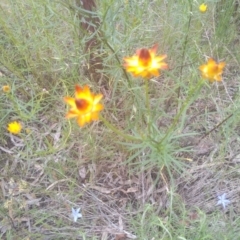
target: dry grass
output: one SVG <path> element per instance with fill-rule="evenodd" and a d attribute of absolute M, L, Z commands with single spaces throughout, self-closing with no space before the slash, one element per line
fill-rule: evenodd
<path fill-rule="evenodd" d="M 171 1 L 167 4 L 163 1 L 129 1 L 123 4 L 105 0 L 101 2 L 98 13 L 103 22 L 99 39 L 102 43 L 101 47 L 104 69 L 101 74 L 107 76 L 108 82 L 103 84 L 85 72 L 89 55 L 85 50 L 85 44 L 90 40 L 79 29 L 78 12 L 67 5 L 44 0 L 40 0 L 33 3 L 29 0 L 25 3 L 1 2 L 1 13 L 7 11 L 5 18 L 0 16 L 1 43 L 5 44 L 1 49 L 3 55 L 0 59 L 1 85 L 10 84 L 12 94 L 0 96 L 1 119 L 0 158 L 0 200 L 2 204 L 0 208 L 0 235 L 2 239 L 95 239 L 108 240 L 141 239 L 145 240 L 172 239 L 238 239 L 240 231 L 239 224 L 240 207 L 239 202 L 239 163 L 240 159 L 239 140 L 240 130 L 239 119 L 239 70 L 240 50 L 238 46 L 239 37 L 235 31 L 238 26 L 236 21 L 229 26 L 228 33 L 229 39 L 224 37 L 224 26 L 218 28 L 218 22 L 224 17 L 218 15 L 216 9 L 223 6 L 230 11 L 231 7 L 222 1 L 217 4 L 209 3 L 209 15 L 198 15 L 198 6 L 194 1 L 192 25 L 187 28 L 189 7 L 182 0 L 178 3 Z M 205 53 L 212 54 L 227 62 L 223 82 L 204 86 L 198 95 L 193 96 L 188 108 L 183 113 L 170 137 L 161 150 L 161 155 L 154 155 L 148 138 L 140 144 L 126 141 L 108 128 L 101 122 L 96 122 L 82 129 L 78 127 L 75 121 L 68 122 L 63 117 L 66 111 L 63 101 L 63 96 L 72 95 L 75 83 L 89 84 L 94 91 L 101 91 L 104 95 L 105 108 L 103 115 L 120 129 L 135 136 L 144 135 L 146 130 L 144 98 L 142 94 L 144 87 L 141 81 L 133 79 L 127 83 L 115 53 L 120 60 L 134 51 L 137 47 L 150 46 L 155 42 L 162 43 L 159 48 L 160 53 L 168 52 L 169 71 L 151 81 L 149 92 L 154 122 L 152 133 L 154 140 L 159 141 L 170 126 L 179 109 L 186 100 L 199 79 L 198 67 Z M 6 124 L 12 119 L 21 121 L 25 128 L 20 136 L 15 136 L 6 132 Z M 224 211 L 217 203 L 217 196 L 225 193 L 231 202 Z M 70 215 L 72 207 L 76 208 L 81 207 L 82 218 L 75 223 Z M 106 38 L 110 47 L 106 44 Z"/>

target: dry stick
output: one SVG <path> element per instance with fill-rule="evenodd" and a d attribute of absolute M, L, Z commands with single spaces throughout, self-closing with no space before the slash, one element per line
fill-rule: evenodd
<path fill-rule="evenodd" d="M 86 22 L 81 22 L 81 28 L 92 33 L 93 34 L 100 29 L 100 20 L 97 16 L 93 18 L 89 17 L 90 18 L 86 18 Z M 97 74 L 100 75 L 95 71 L 98 70 L 102 70 L 103 66 L 103 62 L 101 57 L 95 57 L 93 53 L 90 54 L 90 58 L 89 65 L 90 65 L 89 70 L 90 74 L 93 73 L 93 75 L 97 76 Z M 79 6 L 88 11 L 93 11 L 97 8 L 95 0 L 78 0 Z M 85 51 L 89 51 L 94 48 L 98 48 L 99 47 L 101 43 L 99 39 L 98 40 L 99 34 L 96 34 L 95 36 L 86 43 L 86 46 Z M 115 51 L 105 38 L 103 33 L 100 32 L 101 41 L 111 50 L 120 66 L 122 65 L 122 64 Z M 127 73 L 125 69 L 122 66 L 123 73 L 127 80 L 130 87 L 131 87 L 131 83 Z M 97 66 L 94 70 L 94 66 L 98 65 Z M 81 15 L 79 15 L 79 18 L 81 18 Z M 91 23 L 92 20 L 93 25 L 89 23 Z M 97 51 L 97 49 L 94 50 Z"/>
<path fill-rule="evenodd" d="M 81 27 L 86 30 L 92 32 L 90 33 L 94 33 L 96 29 L 95 26 L 98 27 L 100 24 L 100 19 L 98 17 L 94 17 L 94 18 L 90 16 L 91 17 L 86 18 L 86 22 L 82 22 L 81 20 Z M 82 4 L 82 8 L 87 11 L 92 12 L 96 9 L 96 5 L 95 0 L 78 0 L 78 6 L 80 3 L 80 8 Z M 91 22 L 95 25 L 90 24 Z"/>
<path fill-rule="evenodd" d="M 225 122 L 233 116 L 233 113 L 231 114 L 222 121 L 219 123 L 212 129 L 204 134 L 204 136 L 200 138 L 200 141 L 199 139 L 198 143 L 212 132 L 214 131 L 219 127 Z"/>
<path fill-rule="evenodd" d="M 85 52 L 90 52 L 89 61 L 89 65 L 88 72 L 91 78 L 92 77 L 98 84 L 101 79 L 102 79 L 102 75 L 101 72 L 103 69 L 103 61 L 102 57 L 99 56 L 98 50 L 100 50 L 101 42 L 102 41 L 98 38 L 100 34 L 95 34 L 98 30 L 100 26 L 100 18 L 97 16 L 90 15 L 89 17 L 86 17 L 84 23 L 82 20 L 82 16 L 83 15 L 79 14 L 80 24 L 80 28 L 93 35 L 94 35 L 91 39 L 86 42 L 85 48 Z M 78 7 L 79 7 L 89 12 L 93 12 L 96 11 L 97 6 L 95 0 L 78 0 L 77 3 Z"/>

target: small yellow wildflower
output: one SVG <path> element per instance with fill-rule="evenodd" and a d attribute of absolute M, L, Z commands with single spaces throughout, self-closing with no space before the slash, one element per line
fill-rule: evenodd
<path fill-rule="evenodd" d="M 167 69 L 168 65 L 164 62 L 162 61 L 168 56 L 166 55 L 156 56 L 157 48 L 157 44 L 150 49 L 143 48 L 137 51 L 135 55 L 131 57 L 125 57 L 124 60 L 125 61 L 124 66 L 128 72 L 132 73 L 134 77 L 138 77 L 140 76 L 147 79 L 151 77 L 152 76 L 156 76 L 156 77 L 160 75 L 159 70 L 162 69 Z"/>
<path fill-rule="evenodd" d="M 15 121 L 14 122 L 10 122 L 8 125 L 8 128 L 7 129 L 10 133 L 15 134 L 19 134 L 21 132 L 22 126 L 19 122 Z"/>
<path fill-rule="evenodd" d="M 17 185 L 20 186 L 18 188 L 20 193 L 23 192 L 27 191 L 28 189 L 28 183 L 26 181 L 22 180 L 19 181 L 21 182 Z"/>
<path fill-rule="evenodd" d="M 14 200 L 11 199 L 7 200 L 5 203 L 4 201 L 3 207 L 6 209 L 8 209 L 12 207 L 13 201 Z"/>
<path fill-rule="evenodd" d="M 87 85 L 83 87 L 83 88 L 78 85 L 76 85 L 75 90 L 75 98 L 70 97 L 66 97 L 64 98 L 65 102 L 69 104 L 71 107 L 70 111 L 67 113 L 66 118 L 70 118 L 77 117 L 77 121 L 80 127 L 84 126 L 86 122 L 87 123 L 98 120 L 99 116 L 99 111 L 103 110 L 104 106 L 103 105 L 99 103 L 103 96 L 102 94 L 96 94 L 96 95 L 92 93 Z"/>
<path fill-rule="evenodd" d="M 10 91 L 10 86 L 9 85 L 5 85 L 2 87 L 2 91 L 7 93 L 8 92 Z"/>
<path fill-rule="evenodd" d="M 27 128 L 25 130 L 27 134 L 30 134 L 31 133 L 31 129 Z"/>
<path fill-rule="evenodd" d="M 200 66 L 199 69 L 201 71 L 202 75 L 202 77 L 207 79 L 211 81 L 211 82 L 216 81 L 221 81 L 222 79 L 223 68 L 224 68 L 226 64 L 225 62 L 221 62 L 218 64 L 211 58 L 210 58 L 207 63 Z"/>
<path fill-rule="evenodd" d="M 205 13 L 207 10 L 207 5 L 203 3 L 199 6 L 199 11 L 203 13 Z"/>

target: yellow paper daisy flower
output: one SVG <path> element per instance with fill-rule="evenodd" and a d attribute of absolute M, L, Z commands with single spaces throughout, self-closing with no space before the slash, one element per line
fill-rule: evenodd
<path fill-rule="evenodd" d="M 168 65 L 164 62 L 162 61 L 168 56 L 166 55 L 156 56 L 157 48 L 158 48 L 157 44 L 154 46 L 150 49 L 143 48 L 139 50 L 137 50 L 136 55 L 135 55 L 131 57 L 125 57 L 124 60 L 125 61 L 124 66 L 128 72 L 132 73 L 134 77 L 142 77 L 147 79 L 153 76 L 158 77 L 160 74 L 159 70 L 162 69 L 167 69 Z"/>
<path fill-rule="evenodd" d="M 200 66 L 199 69 L 201 71 L 202 77 L 207 79 L 211 81 L 211 82 L 216 81 L 220 81 L 222 80 L 222 76 L 223 70 L 226 64 L 225 62 L 216 63 L 212 58 L 210 58 L 207 63 Z"/>
<path fill-rule="evenodd" d="M 96 94 L 96 95 L 90 92 L 90 90 L 88 86 L 84 86 L 83 88 L 78 85 L 76 85 L 75 90 L 75 98 L 70 97 L 66 97 L 65 96 L 64 101 L 70 105 L 71 107 L 70 111 L 67 113 L 66 118 L 70 118 L 77 117 L 77 121 L 80 127 L 84 126 L 87 123 L 98 120 L 99 118 L 99 112 L 104 108 L 102 104 L 99 103 L 103 96 L 102 94 Z"/>

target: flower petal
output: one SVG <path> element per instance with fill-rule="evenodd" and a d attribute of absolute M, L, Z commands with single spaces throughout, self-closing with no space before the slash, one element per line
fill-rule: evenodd
<path fill-rule="evenodd" d="M 75 99 L 71 97 L 64 97 L 64 101 L 70 105 L 71 107 L 75 107 Z"/>

